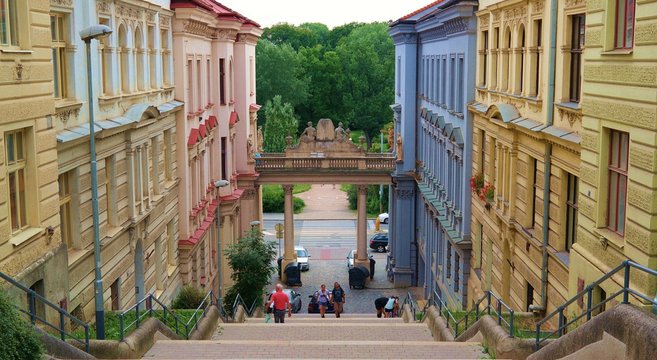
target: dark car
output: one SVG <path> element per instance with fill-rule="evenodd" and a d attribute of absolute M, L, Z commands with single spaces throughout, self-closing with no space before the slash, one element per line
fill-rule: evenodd
<path fill-rule="evenodd" d="M 314 294 L 309 296 L 310 300 L 308 304 L 308 313 L 319 313 L 319 305 L 317 300 L 318 298 L 318 290 L 313 293 Z M 327 308 L 326 313 L 334 313 L 334 306 L 329 301 Z M 328 290 L 329 294 L 332 294 L 332 290 Z"/>
<path fill-rule="evenodd" d="M 287 294 L 291 304 L 293 313 L 297 313 L 301 310 L 302 306 L 301 295 L 295 291 L 291 289 L 283 289 L 283 292 Z M 272 295 L 274 291 L 273 291 L 269 293 L 268 297 L 268 301 L 271 300 L 271 295 Z M 268 313 L 272 312 L 270 307 L 267 311 Z"/>
<path fill-rule="evenodd" d="M 369 244 L 369 248 L 374 249 L 379 252 L 385 252 L 388 244 L 388 234 L 384 233 L 378 233 L 373 235 L 370 239 Z"/>

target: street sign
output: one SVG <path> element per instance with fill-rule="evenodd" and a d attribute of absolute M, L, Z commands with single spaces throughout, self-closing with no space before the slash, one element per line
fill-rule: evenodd
<path fill-rule="evenodd" d="M 284 237 L 284 226 L 282 223 L 277 223 L 275 226 L 276 232 L 276 236 L 279 240 L 280 239 Z"/>

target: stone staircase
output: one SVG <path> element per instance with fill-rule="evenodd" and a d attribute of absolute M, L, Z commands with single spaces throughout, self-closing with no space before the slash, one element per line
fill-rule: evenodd
<path fill-rule="evenodd" d="M 479 343 L 457 342 L 435 342 L 426 324 L 414 323 L 404 323 L 401 318 L 388 319 L 378 318 L 370 314 L 343 314 L 339 320 L 329 315 L 323 319 L 318 315 L 295 314 L 290 318 L 286 318 L 286 323 L 282 325 L 264 322 L 264 318 L 250 318 L 244 323 L 228 323 L 220 324 L 212 339 L 203 341 L 183 341 L 159 340 L 143 358 L 152 359 L 189 359 L 248 358 L 253 359 L 276 358 L 353 358 L 458 359 L 478 359 L 487 357 Z"/>

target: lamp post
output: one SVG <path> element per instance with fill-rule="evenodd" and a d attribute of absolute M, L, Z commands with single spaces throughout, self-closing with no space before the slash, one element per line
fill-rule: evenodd
<path fill-rule="evenodd" d="M 221 226 L 220 211 L 220 201 L 219 188 L 224 187 L 229 185 L 229 181 L 225 180 L 214 180 L 214 185 L 217 190 L 216 218 L 217 224 L 217 287 L 217 297 L 219 300 L 222 296 L 222 266 L 221 243 L 220 238 L 221 240 L 220 230 L 221 232 L 220 224 Z"/>
<path fill-rule="evenodd" d="M 92 201 L 93 225 L 95 269 L 95 303 L 96 335 L 97 339 L 102 340 L 105 338 L 103 287 L 101 268 L 100 239 L 98 198 L 97 186 L 97 170 L 95 140 L 94 105 L 93 86 L 91 64 L 91 40 L 96 39 L 101 39 L 110 35 L 113 31 L 108 26 L 102 25 L 93 25 L 80 31 L 79 35 L 86 45 L 87 66 L 88 93 L 90 152 L 91 181 Z"/>
<path fill-rule="evenodd" d="M 251 221 L 250 224 L 252 230 L 255 230 L 256 227 L 259 227 L 260 223 L 258 220 L 253 220 L 255 221 Z"/>

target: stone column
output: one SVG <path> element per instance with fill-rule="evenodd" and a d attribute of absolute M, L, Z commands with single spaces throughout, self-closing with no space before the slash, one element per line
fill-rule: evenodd
<path fill-rule="evenodd" d="M 285 184 L 287 185 L 283 185 L 284 195 L 284 251 L 282 263 L 282 281 L 287 280 L 284 272 L 286 265 L 296 261 L 296 254 L 294 250 L 294 230 L 293 207 L 293 185 Z"/>
<path fill-rule="evenodd" d="M 356 263 L 369 267 L 367 248 L 367 205 L 366 201 L 367 189 L 367 185 L 358 185 L 357 210 L 357 256 Z"/>

